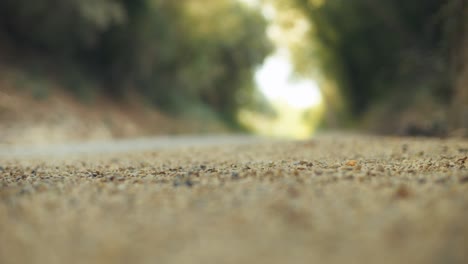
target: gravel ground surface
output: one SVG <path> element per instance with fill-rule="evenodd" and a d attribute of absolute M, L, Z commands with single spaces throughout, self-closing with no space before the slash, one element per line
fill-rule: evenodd
<path fill-rule="evenodd" d="M 93 151 L 76 155 L 68 152 L 49 156 L 0 156 L 0 263 L 249 263 L 468 263 L 468 141 L 454 140 L 385 138 L 336 135 L 298 142 L 262 142 L 243 144 L 228 141 L 218 145 L 167 148 L 161 149 L 98 154 Z"/>

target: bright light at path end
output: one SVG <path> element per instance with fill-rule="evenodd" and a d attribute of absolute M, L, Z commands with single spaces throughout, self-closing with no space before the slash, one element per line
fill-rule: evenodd
<path fill-rule="evenodd" d="M 306 109 L 320 104 L 322 100 L 320 91 L 317 85 L 314 81 L 306 79 L 292 79 L 293 71 L 292 66 L 286 56 L 277 54 L 269 57 L 262 66 L 256 73 L 255 78 L 258 87 L 267 98 L 272 101 L 282 101 L 294 108 L 299 109 Z"/>
<path fill-rule="evenodd" d="M 240 2 L 250 6 L 254 6 L 259 4 L 259 1 L 257 0 L 237 0 Z"/>

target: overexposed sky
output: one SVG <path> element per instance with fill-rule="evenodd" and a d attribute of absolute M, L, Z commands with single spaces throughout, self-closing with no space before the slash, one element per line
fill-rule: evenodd
<path fill-rule="evenodd" d="M 275 46 L 275 52 L 267 58 L 261 66 L 255 71 L 255 80 L 257 88 L 262 92 L 278 114 L 275 118 L 265 118 L 264 116 L 245 111 L 240 114 L 240 120 L 246 124 L 259 134 L 271 136 L 298 138 L 309 138 L 315 129 L 319 121 L 322 114 L 322 96 L 319 88 L 316 82 L 312 79 L 298 77 L 294 72 L 294 68 L 290 54 L 290 50 L 295 47 L 303 44 L 304 38 L 308 36 L 310 27 L 308 21 L 292 13 L 278 13 L 273 4 L 269 2 L 261 2 L 258 0 L 238 0 L 253 8 L 258 9 L 263 15 L 269 23 L 267 31 L 267 36 Z M 284 28 L 281 23 L 285 19 L 293 18 L 293 27 Z M 315 117 L 311 119 L 304 119 L 304 110 L 311 110 Z"/>
<path fill-rule="evenodd" d="M 284 38 L 291 40 L 295 38 L 302 38 L 308 30 L 308 24 L 304 21 L 298 20 L 296 24 L 296 31 L 285 32 L 273 22 L 277 14 L 275 8 L 270 4 L 262 4 L 257 0 L 237 0 L 254 8 L 259 8 L 263 14 L 271 23 L 268 30 L 268 35 L 276 45 L 277 51 L 265 60 L 264 64 L 258 69 L 255 75 L 255 79 L 258 87 L 265 96 L 271 101 L 285 103 L 296 109 L 306 109 L 320 104 L 322 99 L 320 91 L 315 81 L 308 79 L 293 78 L 293 66 L 289 54 L 287 50 L 288 42 L 284 42 Z"/>
<path fill-rule="evenodd" d="M 296 78 L 293 78 L 293 68 L 289 59 L 286 55 L 279 53 L 275 53 L 275 54 L 267 58 L 262 66 L 257 71 L 255 75 L 255 80 L 262 93 L 271 101 L 280 101 L 286 103 L 290 106 L 297 109 L 306 109 L 320 104 L 322 99 L 321 94 L 317 85 L 313 80 Z"/>

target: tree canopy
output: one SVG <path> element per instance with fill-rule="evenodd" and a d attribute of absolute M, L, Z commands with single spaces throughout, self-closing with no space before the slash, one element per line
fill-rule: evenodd
<path fill-rule="evenodd" d="M 252 75 L 255 67 L 260 64 L 272 48 L 265 34 L 266 22 L 258 12 L 232 0 L 212 0 L 208 1 L 186 0 L 177 1 L 157 0 L 69 0 L 65 1 L 47 0 L 28 1 L 24 0 L 6 0 L 0 2 L 0 31 L 6 40 L 14 44 L 19 55 L 26 50 L 35 52 L 45 56 L 51 62 L 64 67 L 70 67 L 81 74 L 98 81 L 109 94 L 119 96 L 130 90 L 136 90 L 142 94 L 151 102 L 162 108 L 175 111 L 188 102 L 204 104 L 221 113 L 223 117 L 229 121 L 234 121 L 237 109 L 243 105 L 248 104 L 254 87 Z"/>
<path fill-rule="evenodd" d="M 428 94 L 438 103 L 449 106 L 459 92 L 454 84 L 454 64 L 466 65 L 462 56 L 468 27 L 468 6 L 465 0 L 440 1 L 436 0 L 413 1 L 399 0 L 357 0 L 353 1 L 335 0 L 279 0 L 277 1 L 266 1 L 275 5 L 279 13 L 295 11 L 308 21 L 310 26 L 308 38 L 299 46 L 294 47 L 296 68 L 306 74 L 311 74 L 311 69 L 318 68 L 323 78 L 333 81 L 346 101 L 347 108 L 353 116 L 360 117 L 370 110 L 372 106 L 383 101 L 391 102 L 394 108 L 400 109 L 415 103 L 415 97 L 423 98 L 421 94 Z M 284 23 L 286 28 L 289 23 Z"/>

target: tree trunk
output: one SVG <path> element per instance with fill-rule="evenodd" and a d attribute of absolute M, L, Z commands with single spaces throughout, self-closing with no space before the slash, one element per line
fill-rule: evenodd
<path fill-rule="evenodd" d="M 460 40 L 457 44 L 457 48 L 454 49 L 454 53 L 452 59 L 454 74 L 453 84 L 454 86 L 454 93 L 451 117 L 450 118 L 452 129 L 455 135 L 468 137 L 468 3 L 464 1 L 460 1 L 460 9 L 458 9 L 460 16 L 458 16 L 460 25 L 460 36 L 456 36 Z"/>

